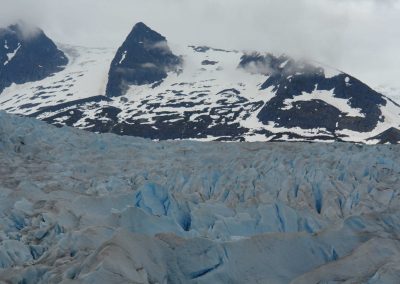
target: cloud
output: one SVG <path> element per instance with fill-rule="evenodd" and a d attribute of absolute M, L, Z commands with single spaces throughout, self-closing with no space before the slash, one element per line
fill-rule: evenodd
<path fill-rule="evenodd" d="M 25 40 L 30 40 L 30 39 L 35 37 L 41 33 L 42 31 L 37 26 L 29 24 L 23 21 L 18 21 L 17 23 L 16 21 L 17 27 L 17 33 L 19 37 Z"/>
<path fill-rule="evenodd" d="M 348 72 L 373 86 L 380 84 L 400 85 L 398 78 L 400 74 L 400 28 L 400 5 L 398 0 L 215 0 L 80 0 L 0 0 L 0 24 L 19 19 L 39 25 L 50 36 L 59 42 L 81 45 L 118 47 L 136 22 L 142 21 L 166 37 L 172 49 L 174 44 L 186 44 L 209 45 L 226 49 L 255 50 L 263 52 L 285 53 L 291 55 L 311 58 Z"/>
<path fill-rule="evenodd" d="M 166 41 L 160 41 L 156 43 L 155 43 L 150 46 L 147 46 L 147 48 L 151 49 L 160 50 L 162 52 L 166 53 L 170 53 L 171 51 L 168 45 L 168 42 Z"/>
<path fill-rule="evenodd" d="M 244 69 L 248 72 L 254 74 L 260 74 L 271 75 L 275 73 L 276 71 L 269 66 L 269 65 L 261 63 L 262 62 L 250 62 L 250 63 L 246 65 Z"/>
<path fill-rule="evenodd" d="M 158 67 L 153 63 L 145 63 L 140 65 L 142 66 L 140 67 L 146 68 L 153 69 Z"/>

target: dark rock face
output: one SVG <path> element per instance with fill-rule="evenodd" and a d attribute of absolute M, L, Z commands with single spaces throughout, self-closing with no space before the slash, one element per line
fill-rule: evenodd
<path fill-rule="evenodd" d="M 129 85 L 141 85 L 154 83 L 162 80 L 167 77 L 167 71 L 177 71 L 181 63 L 181 58 L 172 53 L 168 46 L 166 38 L 151 29 L 142 23 L 137 23 L 133 29 L 117 52 L 111 64 L 109 75 L 109 79 L 106 91 L 106 96 L 111 97 L 120 96 L 124 94 Z"/>
<path fill-rule="evenodd" d="M 188 46 L 190 47 L 195 51 L 200 53 L 204 53 L 211 49 L 210 47 L 204 46 Z"/>
<path fill-rule="evenodd" d="M 387 104 L 382 96 L 354 77 L 343 73 L 327 78 L 323 69 L 309 64 L 296 62 L 284 56 L 278 57 L 271 55 L 262 56 L 257 54 L 243 56 L 239 66 L 253 72 L 269 75 L 268 79 L 261 85 L 261 89 L 272 87 L 276 95 L 263 107 L 258 116 L 261 122 L 265 124 L 272 122 L 277 126 L 286 128 L 299 127 L 303 129 L 324 128 L 333 133 L 337 130 L 346 129 L 361 132 L 368 132 L 374 129 L 381 118 L 380 106 Z M 291 107 L 287 108 L 285 100 L 295 99 L 296 96 L 317 91 L 333 91 L 333 98 L 348 100 L 349 107 L 359 110 L 363 117 L 351 116 L 317 98 L 307 101 L 293 102 Z"/>
<path fill-rule="evenodd" d="M 396 144 L 400 143 L 400 130 L 392 127 L 393 128 L 390 128 L 378 135 L 367 140 L 379 140 L 379 143 L 382 144 L 388 143 L 391 144 Z"/>
<path fill-rule="evenodd" d="M 62 51 L 59 50 L 52 40 L 47 37 L 42 30 L 38 29 L 29 31 L 21 24 L 17 24 L 4 29 L 0 29 L 0 92 L 13 83 L 20 84 L 28 82 L 41 80 L 57 72 L 61 71 L 68 62 L 67 58 Z"/>
<path fill-rule="evenodd" d="M 218 61 L 204 60 L 203 60 L 201 64 L 204 65 L 215 65 L 219 62 Z"/>

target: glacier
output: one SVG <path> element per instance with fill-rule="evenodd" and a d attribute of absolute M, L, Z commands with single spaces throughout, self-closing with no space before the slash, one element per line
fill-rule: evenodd
<path fill-rule="evenodd" d="M 35 119 L 20 117 L 0 112 L 0 283 L 370 283 L 400 283 L 400 145 L 362 145 L 346 143 L 236 143 L 181 141 L 153 141 L 141 138 L 91 133 L 69 127 L 57 128 Z"/>

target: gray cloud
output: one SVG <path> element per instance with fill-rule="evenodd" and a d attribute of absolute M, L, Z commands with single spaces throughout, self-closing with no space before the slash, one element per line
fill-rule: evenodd
<path fill-rule="evenodd" d="M 117 47 L 124 39 L 134 24 L 139 21 L 143 21 L 165 36 L 171 44 L 205 44 L 222 48 L 267 51 L 311 58 L 348 72 L 372 85 L 385 84 L 400 86 L 400 82 L 397 78 L 400 74 L 400 28 L 400 3 L 396 0 L 229 0 L 95 0 L 0 0 L 0 24 L 3 25 L 19 19 L 39 25 L 50 36 L 59 42 L 91 46 L 108 46 Z"/>

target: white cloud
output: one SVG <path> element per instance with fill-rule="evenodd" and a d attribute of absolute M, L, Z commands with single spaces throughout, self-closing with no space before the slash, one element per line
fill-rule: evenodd
<path fill-rule="evenodd" d="M 165 36 L 169 42 L 181 44 L 205 44 L 223 48 L 268 51 L 312 58 L 350 73 L 372 85 L 387 83 L 400 86 L 400 54 L 400 28 L 400 5 L 398 0 L 144 0 L 23 0 L 0 0 L 0 24 L 4 25 L 17 19 L 22 19 L 36 24 L 43 28 L 51 37 L 60 42 L 92 46 L 119 46 L 136 22 L 142 21 Z"/>

